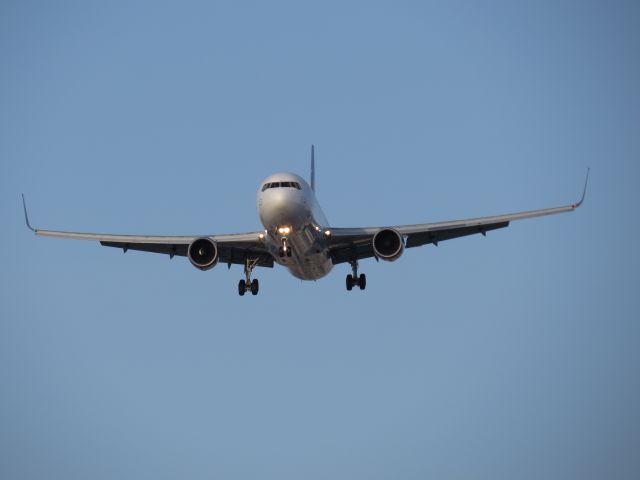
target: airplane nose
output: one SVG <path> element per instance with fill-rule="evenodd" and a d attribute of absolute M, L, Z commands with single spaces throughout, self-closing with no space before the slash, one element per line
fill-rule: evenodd
<path fill-rule="evenodd" d="M 287 195 L 282 192 L 277 191 L 273 191 L 264 196 L 260 210 L 260 214 L 263 225 L 268 228 L 276 228 L 277 226 L 286 225 L 296 226 L 300 223 L 300 219 L 304 210 L 304 205 L 293 195 Z"/>

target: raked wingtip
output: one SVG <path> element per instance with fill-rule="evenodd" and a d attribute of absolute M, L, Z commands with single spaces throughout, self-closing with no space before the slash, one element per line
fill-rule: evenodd
<path fill-rule="evenodd" d="M 584 186 L 582 195 L 580 201 L 572 205 L 574 209 L 582 205 L 586 196 L 587 187 L 588 183 L 590 168 L 587 168 L 587 171 Z"/>
<path fill-rule="evenodd" d="M 35 233 L 37 233 L 37 230 L 31 226 L 28 216 L 25 198 L 23 192 L 22 194 L 23 209 L 24 211 L 25 221 L 28 228 Z"/>

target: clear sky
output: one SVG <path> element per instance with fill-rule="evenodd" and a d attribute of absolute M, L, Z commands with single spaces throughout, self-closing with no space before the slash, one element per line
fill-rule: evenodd
<path fill-rule="evenodd" d="M 633 1 L 162 2 L 6 1 L 0 2 L 0 477 L 4 479 L 328 479 L 568 479 L 640 479 L 640 258 L 638 242 L 640 231 L 640 3 Z M 43 228 L 122 233 L 181 234 L 241 232 L 259 229 L 254 195 L 262 178 L 282 170 L 308 175 L 310 143 L 317 145 L 318 198 L 334 226 L 386 225 L 453 219 L 569 204 L 579 198 L 587 166 L 592 174 L 585 206 L 573 213 L 512 223 L 509 229 L 410 250 L 394 263 L 361 262 L 368 279 L 367 291 L 344 291 L 345 264 L 318 282 L 300 282 L 280 268 L 255 271 L 262 287 L 259 296 L 239 298 L 236 290 L 242 268 L 221 266 L 203 274 L 184 259 L 104 248 L 94 243 L 36 238 L 24 227 L 20 193 L 26 193 L 33 225 Z"/>

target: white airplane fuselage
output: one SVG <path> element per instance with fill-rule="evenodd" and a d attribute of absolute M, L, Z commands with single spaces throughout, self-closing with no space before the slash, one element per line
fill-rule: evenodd
<path fill-rule="evenodd" d="M 264 245 L 278 263 L 286 268 L 296 277 L 305 280 L 315 280 L 323 277 L 331 271 L 333 265 L 328 253 L 327 238 L 330 233 L 328 222 L 321 209 L 314 192 L 307 182 L 300 176 L 290 173 L 277 173 L 268 177 L 261 183 L 257 193 L 257 208 L 260 220 L 265 230 Z M 297 184 L 300 188 L 289 186 L 281 186 L 273 188 L 265 188 L 265 186 L 284 183 L 290 185 Z M 283 246 L 290 251 L 291 256 L 281 255 Z"/>
<path fill-rule="evenodd" d="M 312 146 L 310 183 L 293 173 L 277 173 L 268 177 L 261 183 L 257 193 L 257 211 L 264 230 L 241 233 L 213 234 L 204 236 L 188 235 L 139 235 L 48 230 L 35 228 L 30 224 L 23 194 L 23 207 L 26 226 L 38 236 L 82 240 L 99 241 L 102 246 L 120 248 L 124 252 L 135 250 L 168 255 L 170 259 L 177 255 L 186 257 L 195 268 L 202 271 L 210 270 L 219 264 L 244 264 L 244 277 L 237 283 L 240 297 L 246 294 L 257 295 L 259 290 L 259 280 L 251 277 L 254 267 L 271 267 L 276 263 L 288 269 L 293 276 L 303 280 L 316 280 L 328 275 L 334 264 L 349 263 L 353 271 L 345 277 L 346 290 L 351 291 L 355 287 L 365 291 L 367 282 L 365 273 L 358 273 L 358 260 L 371 258 L 391 262 L 399 259 L 405 249 L 432 244 L 437 246 L 439 242 L 475 234 L 482 234 L 506 227 L 513 221 L 573 211 L 584 202 L 589 170 L 579 202 L 550 208 L 474 218 L 425 223 L 384 226 L 331 228 L 316 198 L 314 150 Z"/>

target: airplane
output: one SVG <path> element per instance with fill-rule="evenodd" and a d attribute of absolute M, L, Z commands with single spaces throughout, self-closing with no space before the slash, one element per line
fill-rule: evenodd
<path fill-rule="evenodd" d="M 351 291 L 355 286 L 364 291 L 367 282 L 366 275 L 359 272 L 359 261 L 368 258 L 392 262 L 400 258 L 405 249 L 430 244 L 438 246 L 439 242 L 479 233 L 486 236 L 486 232 L 506 227 L 513 221 L 572 211 L 581 206 L 585 198 L 589 174 L 588 168 L 581 199 L 576 203 L 558 207 L 485 217 L 432 223 L 391 226 L 344 228 L 331 227 L 321 209 L 315 194 L 315 149 L 312 144 L 310 183 L 294 173 L 275 173 L 262 181 L 257 192 L 257 210 L 263 229 L 254 232 L 216 235 L 157 236 L 87 233 L 34 229 L 30 224 L 25 200 L 22 194 L 24 214 L 27 227 L 39 236 L 98 241 L 104 246 L 120 248 L 125 252 L 134 250 L 187 257 L 193 266 L 202 271 L 210 270 L 219 263 L 243 265 L 245 277 L 238 282 L 238 292 L 241 297 L 249 292 L 257 296 L 259 289 L 259 280 L 251 277 L 255 267 L 273 268 L 275 263 L 287 268 L 292 275 L 302 280 L 316 280 L 328 275 L 335 265 L 349 263 L 353 272 L 346 276 L 346 290 Z"/>

